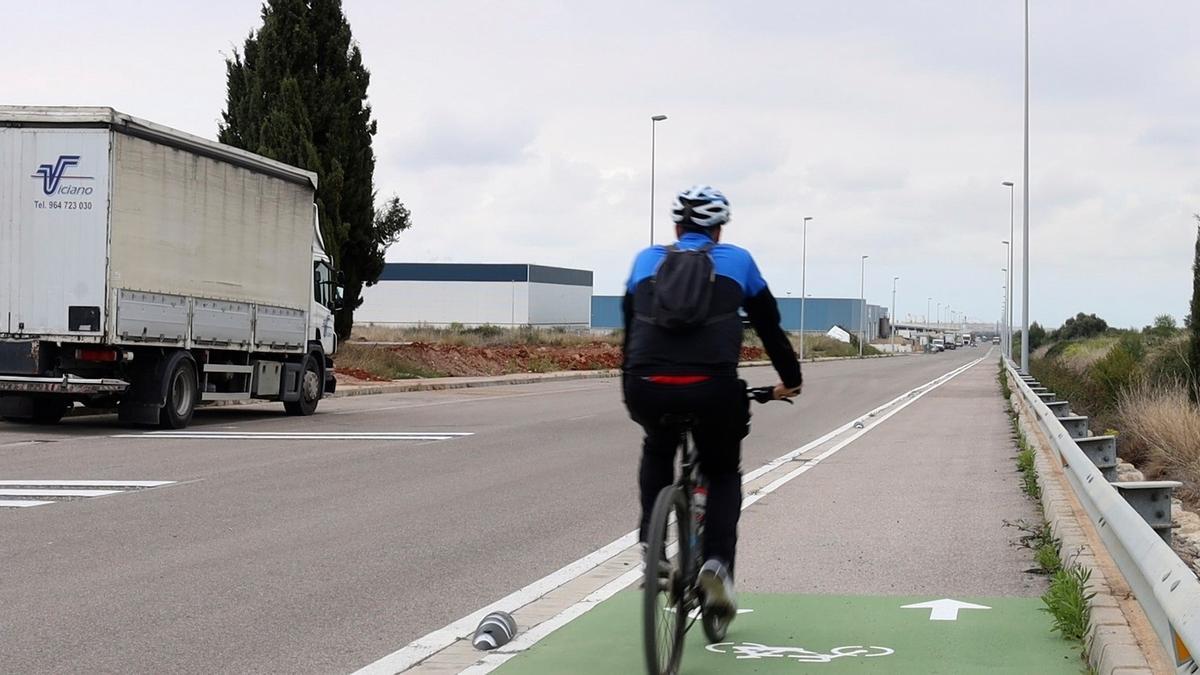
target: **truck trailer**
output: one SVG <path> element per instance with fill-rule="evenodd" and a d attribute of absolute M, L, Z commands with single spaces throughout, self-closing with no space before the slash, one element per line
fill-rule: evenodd
<path fill-rule="evenodd" d="M 116 409 L 121 422 L 183 429 L 200 403 L 246 399 L 278 400 L 291 415 L 311 415 L 322 397 L 335 389 L 332 358 L 337 346 L 332 314 L 341 306 L 339 279 L 326 252 L 313 202 L 318 180 L 314 173 L 105 108 L 0 106 L 0 417 L 10 421 L 56 424 L 73 404 Z"/>

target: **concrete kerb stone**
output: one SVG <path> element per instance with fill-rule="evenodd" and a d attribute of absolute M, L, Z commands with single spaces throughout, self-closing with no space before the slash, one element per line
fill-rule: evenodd
<path fill-rule="evenodd" d="M 1018 413 L 1020 426 L 1031 446 L 1035 448 L 1035 460 L 1044 516 L 1052 532 L 1060 541 L 1060 555 L 1067 564 L 1075 563 L 1090 571 L 1088 592 L 1095 593 L 1089 602 L 1090 614 L 1088 630 L 1084 640 L 1086 659 L 1099 675 L 1141 675 L 1155 673 L 1154 664 L 1162 665 L 1161 658 L 1152 658 L 1147 655 L 1136 637 L 1127 612 L 1131 611 L 1142 612 L 1134 603 L 1121 604 L 1103 570 L 1116 568 L 1103 547 L 1093 546 L 1077 514 L 1064 478 L 1053 463 L 1057 458 L 1038 429 L 1031 413 L 1019 393 L 1014 392 L 1011 401 L 1013 410 Z M 1143 615 L 1139 618 L 1148 627 L 1148 620 Z"/>

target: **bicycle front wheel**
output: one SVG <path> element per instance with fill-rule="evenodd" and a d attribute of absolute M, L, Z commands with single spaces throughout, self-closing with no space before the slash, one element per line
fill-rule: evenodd
<path fill-rule="evenodd" d="M 644 643 L 647 670 L 652 675 L 675 675 L 679 670 L 688 618 L 685 564 L 691 554 L 691 545 L 687 529 L 690 520 L 683 492 L 674 485 L 661 490 L 657 498 L 648 523 L 643 596 Z M 673 559 L 668 559 L 666 553 L 672 513 L 675 517 L 675 534 L 679 545 Z"/>

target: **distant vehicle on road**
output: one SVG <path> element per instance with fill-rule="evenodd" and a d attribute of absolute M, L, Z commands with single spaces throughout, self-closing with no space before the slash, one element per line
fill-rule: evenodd
<path fill-rule="evenodd" d="M 945 350 L 945 344 L 944 339 L 939 337 L 940 338 L 934 338 L 931 343 L 931 348 L 934 353 L 941 352 Z"/>
<path fill-rule="evenodd" d="M 311 415 L 322 397 L 336 388 L 331 357 L 337 348 L 332 315 L 341 303 L 338 279 L 320 233 L 314 199 L 318 177 L 311 172 L 104 108 L 0 106 L 0 182 L 6 192 L 0 222 L 0 276 L 9 286 L 0 290 L 0 418 L 55 424 L 76 401 L 94 407 L 117 407 L 120 421 L 178 429 L 187 426 L 198 402 L 252 398 L 281 401 L 291 415 Z"/>
<path fill-rule="evenodd" d="M 1001 341 L 999 337 L 995 335 L 992 339 L 992 344 L 995 345 L 999 345 Z"/>

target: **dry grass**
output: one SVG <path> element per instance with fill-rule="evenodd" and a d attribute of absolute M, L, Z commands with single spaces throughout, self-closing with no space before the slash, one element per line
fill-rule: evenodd
<path fill-rule="evenodd" d="M 353 341 L 339 346 L 335 360 L 337 368 L 345 371 L 354 370 L 363 371 L 378 379 L 386 380 L 405 379 L 439 376 L 443 374 L 432 370 L 383 346 L 355 344 Z"/>
<path fill-rule="evenodd" d="M 1157 383 L 1141 382 L 1124 391 L 1119 398 L 1118 411 L 1126 453 L 1132 456 L 1127 459 L 1139 460 L 1138 454 L 1142 455 L 1146 464 L 1141 468 L 1149 474 L 1163 474 L 1184 483 L 1184 491 L 1193 503 L 1200 497 L 1200 408 L 1189 399 L 1186 387 L 1182 382 L 1175 380 Z"/>
<path fill-rule="evenodd" d="M 1063 349 L 1059 358 L 1062 364 L 1076 373 L 1083 374 L 1096 363 L 1105 357 L 1117 343 L 1118 339 L 1113 337 L 1104 336 L 1071 342 Z"/>

